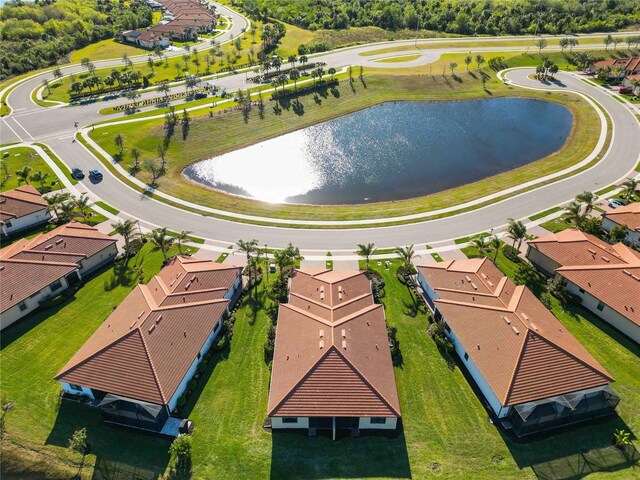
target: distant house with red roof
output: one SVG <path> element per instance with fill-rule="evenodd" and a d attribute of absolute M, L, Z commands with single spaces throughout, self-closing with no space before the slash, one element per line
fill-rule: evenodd
<path fill-rule="evenodd" d="M 621 243 L 610 245 L 597 238 L 576 229 L 571 229 L 545 236 L 529 242 L 526 256 L 536 266 L 548 275 L 559 275 L 566 283 L 565 289 L 581 300 L 583 306 L 633 340 L 640 343 L 640 253 Z"/>
<path fill-rule="evenodd" d="M 640 246 L 640 202 L 635 202 L 628 205 L 616 208 L 616 209 L 603 213 L 603 229 L 608 232 L 610 232 L 612 228 L 623 226 L 627 228 L 627 233 L 626 242 Z"/>
<path fill-rule="evenodd" d="M 587 68 L 587 73 L 596 74 L 601 70 L 605 70 L 609 78 L 623 78 L 629 76 L 640 74 L 640 57 L 632 57 L 630 58 L 621 58 L 596 61 Z"/>
<path fill-rule="evenodd" d="M 505 428 L 512 428 L 519 437 L 613 413 L 619 400 L 609 386 L 613 379 L 608 373 L 525 286 L 516 286 L 508 277 L 504 276 L 490 260 L 485 258 L 440 263 L 418 267 L 418 279 L 434 313 L 436 320 L 443 323 L 444 329 L 457 354 L 482 393 L 488 406 Z"/>
<path fill-rule="evenodd" d="M 3 236 L 8 236 L 17 232 L 40 225 L 47 223 L 52 218 L 47 209 L 48 205 L 47 201 L 43 198 L 36 188 L 30 185 L 24 185 L 0 194 L 0 234 Z"/>
<path fill-rule="evenodd" d="M 0 280 L 1 284 L 0 321 L 0 329 L 7 327 L 39 307 L 41 302 L 59 294 L 71 286 L 75 285 L 86 275 L 114 260 L 117 254 L 116 239 L 100 232 L 94 228 L 74 221 L 31 239 L 20 240 L 0 250 Z"/>

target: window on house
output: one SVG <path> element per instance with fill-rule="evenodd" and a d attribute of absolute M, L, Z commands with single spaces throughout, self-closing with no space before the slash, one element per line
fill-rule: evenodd
<path fill-rule="evenodd" d="M 8 229 L 9 228 L 13 225 L 12 224 L 10 220 L 6 220 L 8 221 L 5 221 L 5 225 Z"/>
<path fill-rule="evenodd" d="M 82 391 L 82 386 L 75 384 L 69 384 L 70 388 L 77 391 Z"/>
<path fill-rule="evenodd" d="M 601 302 L 598 302 L 597 306 L 597 310 L 602 311 L 603 311 L 604 307 L 605 306 L 603 302 L 599 301 Z"/>
<path fill-rule="evenodd" d="M 451 331 L 451 330 L 448 324 L 445 323 L 444 326 L 445 330 L 450 333 Z"/>
<path fill-rule="evenodd" d="M 582 294 L 586 293 L 584 292 L 586 291 L 582 288 L 579 288 L 579 292 Z"/>
<path fill-rule="evenodd" d="M 464 359 L 465 361 L 468 360 L 469 356 L 468 357 L 468 353 L 465 352 L 464 355 Z"/>
<path fill-rule="evenodd" d="M 62 284 L 60 280 L 57 280 L 50 284 L 50 289 L 53 291 L 55 291 L 61 288 L 62 286 Z"/>
<path fill-rule="evenodd" d="M 386 420 L 388 420 L 384 417 L 372 417 L 370 421 L 371 424 L 386 424 Z"/>
<path fill-rule="evenodd" d="M 283 423 L 292 424 L 298 423 L 298 418 L 296 417 L 283 417 Z"/>
<path fill-rule="evenodd" d="M 200 360 L 201 356 L 201 354 L 202 353 L 198 352 L 197 357 L 198 360 Z"/>
<path fill-rule="evenodd" d="M 22 311 L 23 311 L 27 309 L 27 307 L 25 303 L 26 302 L 20 302 L 18 305 L 18 306 L 21 312 Z"/>

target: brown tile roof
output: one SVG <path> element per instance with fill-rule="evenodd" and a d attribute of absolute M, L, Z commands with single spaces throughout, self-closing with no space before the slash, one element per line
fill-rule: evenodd
<path fill-rule="evenodd" d="M 202 347 L 226 309 L 229 301 L 216 295 L 203 295 L 195 299 L 178 292 L 156 296 L 151 289 L 162 288 L 167 271 L 188 270 L 195 266 L 199 276 L 221 275 L 228 283 L 220 286 L 228 290 L 240 273 L 240 268 L 222 267 L 213 261 L 176 257 L 148 285 L 138 285 L 70 360 L 55 378 L 59 380 L 157 404 L 167 404 L 170 400 Z M 191 287 L 191 292 L 207 293 L 197 283 Z M 166 302 L 167 297 L 179 296 L 179 302 Z M 226 274 L 230 271 L 236 272 L 233 278 Z"/>
<path fill-rule="evenodd" d="M 0 260 L 0 283 L 2 286 L 0 289 L 0 312 L 4 312 L 33 295 L 36 294 L 55 281 L 60 279 L 71 272 L 77 269 L 76 263 L 58 263 L 40 262 L 20 261 L 12 260 Z"/>
<path fill-rule="evenodd" d="M 527 287 L 517 286 L 506 277 L 487 259 L 445 262 L 418 268 L 439 297 L 434 303 L 502 405 L 514 405 L 607 384 L 612 381 L 610 375 L 540 302 Z"/>
<path fill-rule="evenodd" d="M 2 302 L 0 306 L 0 311 L 4 312 L 21 301 L 39 292 L 46 286 L 78 268 L 78 262 L 99 252 L 110 245 L 114 244 L 117 240 L 91 227 L 74 221 L 31 239 L 24 239 L 17 242 L 0 250 L 0 265 L 4 266 L 2 273 Z"/>
<path fill-rule="evenodd" d="M 604 213 L 602 218 L 607 218 L 619 225 L 626 225 L 631 231 L 640 231 L 640 202 L 636 202 L 625 206 L 619 207 L 614 210 Z"/>
<path fill-rule="evenodd" d="M 389 346 L 383 305 L 374 304 L 369 281 L 363 273 L 327 270 L 307 271 L 296 270 L 291 281 L 290 303 L 280 305 L 278 319 L 268 410 L 269 416 L 370 416 L 393 417 L 401 416 Z"/>
<path fill-rule="evenodd" d="M 626 262 L 614 247 L 592 235 L 583 232 L 574 228 L 554 233 L 529 241 L 529 246 L 537 250 L 547 257 L 561 265 L 595 265 L 607 262 L 621 264 Z"/>
<path fill-rule="evenodd" d="M 8 191 L 0 193 L 0 221 L 4 222 L 13 218 L 19 218 L 47 208 L 47 202 L 40 194 L 37 189 L 30 185 L 24 185 Z"/>
<path fill-rule="evenodd" d="M 640 57 L 634 57 L 630 58 L 624 58 L 605 60 L 595 62 L 594 65 L 597 68 L 612 67 L 619 67 L 626 71 L 635 72 L 640 71 Z"/>
<path fill-rule="evenodd" d="M 73 254 L 88 258 L 118 241 L 114 238 L 101 232 L 93 227 L 75 221 L 60 226 L 49 232 L 38 236 L 32 239 L 26 239 L 16 242 L 0 251 L 0 259 L 11 258 L 24 251 L 36 252 L 44 255 L 51 254 Z"/>
<path fill-rule="evenodd" d="M 563 276 L 634 323 L 640 325 L 640 257 L 640 253 L 620 243 L 613 245 L 607 244 L 593 236 L 574 229 L 556 233 L 529 242 L 531 246 L 561 265 L 555 271 Z"/>

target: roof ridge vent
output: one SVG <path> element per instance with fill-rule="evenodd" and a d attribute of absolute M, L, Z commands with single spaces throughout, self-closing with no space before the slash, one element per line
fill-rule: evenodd
<path fill-rule="evenodd" d="M 319 343 L 319 348 L 322 349 L 324 348 L 324 340 L 320 340 Z"/>
<path fill-rule="evenodd" d="M 478 288 L 476 284 L 472 282 L 471 281 L 471 285 L 474 290 L 477 290 Z"/>
<path fill-rule="evenodd" d="M 150 335 L 155 328 L 156 328 L 156 324 L 153 324 L 149 327 L 148 332 Z"/>
<path fill-rule="evenodd" d="M 610 262 L 610 259 L 608 257 L 602 256 L 602 258 L 601 256 L 602 260 L 608 263 Z"/>
<path fill-rule="evenodd" d="M 53 246 L 53 244 L 48 244 L 50 245 L 46 245 L 44 248 L 45 251 L 50 250 Z"/>
<path fill-rule="evenodd" d="M 342 337 L 345 338 L 346 338 L 346 329 L 342 329 L 341 332 Z"/>
<path fill-rule="evenodd" d="M 144 310 L 140 312 L 137 318 L 139 319 L 144 315 L 145 311 L 146 310 Z"/>
<path fill-rule="evenodd" d="M 465 275 L 465 280 L 466 278 L 467 282 L 471 282 L 472 281 L 470 277 L 467 275 Z"/>
<path fill-rule="evenodd" d="M 346 340 L 342 340 L 342 348 L 346 350 L 347 348 L 347 344 Z"/>
<path fill-rule="evenodd" d="M 319 337 L 322 338 L 324 337 L 324 329 L 320 329 L 319 332 Z"/>
<path fill-rule="evenodd" d="M 58 245 L 64 241 L 63 239 L 59 239 L 54 243 L 57 245 Z"/>
<path fill-rule="evenodd" d="M 162 314 L 161 315 L 160 314 L 156 320 L 156 324 L 159 324 L 161 321 L 163 317 Z"/>
<path fill-rule="evenodd" d="M 130 329 L 131 329 L 136 325 L 137 321 L 133 321 L 135 322 L 132 322 L 129 328 Z"/>
<path fill-rule="evenodd" d="M 590 248 L 588 249 L 589 253 L 590 253 L 595 256 L 597 252 L 594 250 Z"/>
<path fill-rule="evenodd" d="M 506 316 L 501 317 L 503 318 L 505 322 L 509 325 L 511 324 L 511 320 Z"/>
<path fill-rule="evenodd" d="M 522 311 L 521 316 L 522 316 L 524 320 L 529 321 L 529 318 L 527 314 L 523 312 Z"/>
<path fill-rule="evenodd" d="M 631 272 L 625 269 L 621 270 L 623 271 L 623 273 L 629 276 L 633 275 L 631 273 Z"/>
<path fill-rule="evenodd" d="M 511 327 L 516 335 L 519 335 L 520 332 L 519 331 L 515 326 L 513 326 Z"/>

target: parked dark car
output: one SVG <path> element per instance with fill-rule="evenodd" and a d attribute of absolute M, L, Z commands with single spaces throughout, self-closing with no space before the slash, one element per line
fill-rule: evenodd
<path fill-rule="evenodd" d="M 77 180 L 82 180 L 85 176 L 85 175 L 82 170 L 76 167 L 72 169 L 72 177 L 76 179 Z"/>
<path fill-rule="evenodd" d="M 206 96 L 208 95 L 204 92 L 199 92 L 195 93 L 195 99 L 200 99 L 208 97 Z"/>
<path fill-rule="evenodd" d="M 95 181 L 100 181 L 103 179 L 103 175 L 99 170 L 95 169 L 89 171 L 89 178 Z"/>

